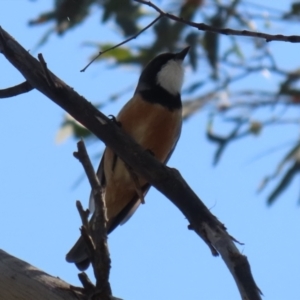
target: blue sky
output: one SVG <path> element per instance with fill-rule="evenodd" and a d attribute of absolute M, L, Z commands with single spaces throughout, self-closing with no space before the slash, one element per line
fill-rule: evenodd
<path fill-rule="evenodd" d="M 79 285 L 76 268 L 71 264 L 66 263 L 64 257 L 79 235 L 80 220 L 74 202 L 79 199 L 87 206 L 90 188 L 86 179 L 74 189 L 74 184 L 83 172 L 81 165 L 71 155 L 76 149 L 76 140 L 68 139 L 59 145 L 54 141 L 64 116 L 63 110 L 37 91 L 33 91 L 17 97 L 0 100 L 0 134 L 1 144 L 0 167 L 0 197 L 2 214 L 0 220 L 1 249 L 37 267 L 74 285 Z M 259 160 L 252 160 L 255 156 L 274 146 L 294 139 L 299 129 L 295 127 L 276 127 L 276 131 L 268 127 L 259 137 L 249 137 L 230 146 L 217 167 L 211 167 L 215 146 L 206 140 L 207 111 L 203 110 L 185 122 L 180 141 L 168 165 L 180 170 L 185 179 L 209 208 L 226 226 L 230 234 L 246 245 L 238 247 L 249 259 L 255 280 L 268 300 L 300 299 L 299 222 L 299 208 L 296 203 L 299 193 L 299 177 L 271 209 L 266 206 L 265 199 L 271 189 L 257 196 L 256 188 L 263 177 L 273 171 L 287 149 L 282 149 Z M 228 299 L 239 299 L 237 288 L 222 260 L 211 256 L 209 249 L 197 235 L 187 229 L 188 222 L 175 206 L 155 189 L 151 189 L 146 198 L 146 202 L 126 225 L 118 228 L 109 236 L 109 246 L 112 260 L 111 283 L 114 295 L 126 300 L 195 299 L 221 300 Z M 52 35 L 49 41 L 35 53 L 42 52 L 49 68 L 58 76 L 90 101 L 98 102 L 136 82 L 141 71 L 137 68 L 118 68 L 108 67 L 102 63 L 95 63 L 84 73 L 79 72 L 86 64 L 94 49 L 81 46 L 83 41 L 118 41 L 111 22 L 109 30 L 99 27 L 99 13 L 95 10 L 88 21 L 61 37 Z M 19 41 L 27 49 L 33 49 L 49 25 L 31 28 L 27 26 L 28 20 L 36 17 L 39 13 L 51 8 L 52 1 L 31 1 L 5 0 L 1 2 L 0 25 Z M 270 44 L 280 64 L 289 67 L 298 65 L 299 44 L 292 44 L 275 42 Z M 0 55 L 0 88 L 5 88 L 23 82 L 23 77 Z M 105 107 L 103 113 L 115 115 L 132 94 L 127 92 L 116 104 Z M 271 89 L 276 83 L 276 78 L 268 79 L 257 73 L 251 80 Z M 99 142 L 89 149 L 94 154 L 102 149 L 103 144 Z M 187 68 L 187 80 L 194 80 L 197 75 Z M 287 1 L 276 1 L 277 7 L 288 7 Z M 274 30 L 279 33 L 287 29 L 282 25 Z M 299 34 L 294 28 L 289 28 L 289 33 Z M 209 70 L 203 62 L 204 67 L 199 72 Z"/>

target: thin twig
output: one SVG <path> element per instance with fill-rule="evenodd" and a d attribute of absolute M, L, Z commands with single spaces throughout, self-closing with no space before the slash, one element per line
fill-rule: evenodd
<path fill-rule="evenodd" d="M 84 227 L 89 228 L 88 219 L 89 214 L 89 210 L 84 210 L 80 201 L 78 199 L 76 202 L 76 206 L 78 211 L 80 215 L 83 226 L 86 226 Z"/>
<path fill-rule="evenodd" d="M 96 190 L 97 189 L 101 190 L 101 187 L 98 179 L 95 173 L 89 157 L 87 152 L 83 141 L 82 140 L 77 143 L 78 151 L 79 152 L 74 152 L 73 154 L 81 163 L 85 171 L 88 178 L 90 184 L 92 188 Z"/>
<path fill-rule="evenodd" d="M 203 31 L 207 31 L 221 34 L 225 35 L 244 36 L 252 37 L 257 38 L 261 38 L 266 40 L 266 42 L 275 41 L 281 41 L 295 43 L 300 43 L 300 35 L 293 35 L 287 36 L 279 34 L 275 35 L 260 32 L 256 32 L 245 30 L 236 30 L 228 28 L 218 28 L 202 23 L 198 23 L 187 20 L 169 13 L 167 13 L 162 10 L 157 6 L 150 1 L 140 0 L 133 0 L 136 2 L 147 5 L 151 7 L 157 11 L 160 15 L 168 18 L 175 21 L 180 22 Z"/>
<path fill-rule="evenodd" d="M 47 64 L 44 59 L 42 54 L 40 52 L 38 55 L 38 58 L 40 62 L 44 72 L 44 74 L 49 85 L 49 86 L 54 87 L 55 87 L 55 85 L 52 78 L 51 77 L 47 67 Z"/>
<path fill-rule="evenodd" d="M 7 98 L 16 96 L 30 91 L 34 89 L 33 88 L 28 81 L 26 81 L 22 83 L 12 87 L 0 90 L 0 98 Z"/>
<path fill-rule="evenodd" d="M 78 274 L 79 279 L 81 282 L 85 290 L 86 293 L 87 291 L 89 295 L 93 290 L 94 292 L 94 286 L 92 282 L 90 280 L 85 272 L 82 272 Z"/>
<path fill-rule="evenodd" d="M 164 16 L 160 15 L 150 23 L 136 34 L 129 38 L 114 46 L 107 49 L 103 51 L 100 51 L 97 56 L 92 59 L 80 72 L 84 72 L 92 63 L 102 55 L 107 52 L 116 48 L 138 37 L 138 36 L 149 28 L 156 23 L 159 19 L 163 17 Z"/>

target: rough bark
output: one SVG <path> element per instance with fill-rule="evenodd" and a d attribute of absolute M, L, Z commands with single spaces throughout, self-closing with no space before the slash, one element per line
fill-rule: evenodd
<path fill-rule="evenodd" d="M 36 299 L 41 300 L 82 300 L 86 299 L 80 291 L 71 290 L 70 285 L 57 277 L 54 277 L 44 272 L 17 258 L 10 255 L 4 251 L 0 249 L 0 299 L 11 300 L 32 300 Z"/>

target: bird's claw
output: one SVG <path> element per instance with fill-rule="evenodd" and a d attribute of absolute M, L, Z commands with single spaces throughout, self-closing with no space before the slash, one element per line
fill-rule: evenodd
<path fill-rule="evenodd" d="M 116 117 L 115 116 L 110 114 L 109 116 L 108 114 L 108 116 L 112 122 L 118 126 L 119 127 L 120 127 L 122 126 L 121 122 L 117 121 Z"/>

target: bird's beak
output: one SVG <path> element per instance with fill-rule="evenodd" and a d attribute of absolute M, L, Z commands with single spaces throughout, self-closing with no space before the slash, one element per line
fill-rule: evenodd
<path fill-rule="evenodd" d="M 179 60 L 184 60 L 184 59 L 190 48 L 190 46 L 189 46 L 185 48 L 181 51 L 182 52 L 176 53 L 175 58 Z"/>

